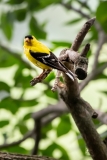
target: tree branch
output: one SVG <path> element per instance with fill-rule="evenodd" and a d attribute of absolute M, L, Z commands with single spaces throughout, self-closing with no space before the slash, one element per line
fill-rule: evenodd
<path fill-rule="evenodd" d="M 101 121 L 99 122 L 103 122 L 102 123 L 107 125 L 107 112 L 105 113 L 98 110 L 97 109 L 98 116 L 99 114 L 98 119 Z"/>
<path fill-rule="evenodd" d="M 99 134 L 97 132 L 91 119 L 90 113 L 87 108 L 87 103 L 80 97 L 80 93 L 79 86 L 77 80 L 76 80 L 73 82 L 71 81 L 69 77 L 67 77 L 64 73 L 65 81 L 65 85 L 62 87 L 58 86 L 58 90 L 61 97 L 69 109 L 71 114 L 72 115 L 77 126 L 85 141 L 88 148 L 90 154 L 94 160 L 103 160 L 107 159 L 107 156 L 106 147 L 100 138 Z M 79 34 L 78 35 L 74 41 L 73 46 L 71 49 L 72 50 L 77 51 L 84 38 L 86 34 L 84 34 L 83 38 L 81 38 L 82 36 L 83 35 Z M 83 26 L 83 27 L 81 30 L 83 29 L 83 31 L 86 27 Z M 86 33 L 88 32 L 82 31 L 82 33 Z M 92 26 L 86 28 L 88 28 L 88 29 Z M 84 23 L 87 24 L 87 23 L 88 22 Z M 89 22 L 91 21 L 90 19 Z M 76 47 L 77 45 L 77 49 Z"/>
<path fill-rule="evenodd" d="M 97 68 L 98 60 L 100 53 L 101 49 L 103 45 L 106 41 L 107 36 L 106 35 L 103 31 L 100 31 L 98 35 L 98 40 L 96 52 L 94 58 L 94 60 L 92 68 L 92 72 L 95 72 L 93 71 Z"/>
<path fill-rule="evenodd" d="M 72 87 L 68 86 L 68 85 L 66 82 L 67 87 L 65 91 L 65 87 L 60 93 L 60 94 L 62 98 L 70 110 L 71 113 L 77 126 L 81 133 L 87 145 L 88 149 L 90 153 L 90 154 L 94 160 L 103 160 L 107 159 L 107 155 L 106 148 L 102 141 L 101 140 L 99 135 L 95 129 L 95 128 L 91 120 L 91 118 L 89 114 L 88 114 L 86 109 L 86 105 L 78 95 L 78 97 L 74 99 L 75 98 L 71 96 L 71 92 L 73 93 L 74 91 Z"/>
<path fill-rule="evenodd" d="M 95 18 L 92 18 L 90 19 L 85 23 L 80 31 L 77 35 L 71 47 L 71 50 L 77 51 L 79 48 L 82 42 L 88 31 L 93 24 L 95 20 Z"/>
<path fill-rule="evenodd" d="M 18 145 L 19 144 L 26 140 L 27 138 L 31 137 L 34 131 L 35 130 L 33 130 L 28 132 L 24 135 L 26 136 L 23 136 L 23 138 L 19 140 L 14 142 L 1 145 L 0 146 L 0 150 L 3 150 L 1 149 L 6 148 Z"/>
<path fill-rule="evenodd" d="M 0 159 L 3 160 L 56 160 L 56 159 L 49 157 L 39 156 L 35 155 L 31 156 L 27 155 L 15 154 L 10 153 L 0 152 Z"/>
<path fill-rule="evenodd" d="M 55 110 L 54 111 L 55 113 L 52 114 L 43 118 L 44 119 L 41 119 L 41 115 L 43 115 L 43 111 L 42 110 L 37 112 L 41 112 L 39 114 L 41 121 L 41 128 L 45 126 L 51 122 L 53 120 L 58 117 L 62 114 L 67 112 L 69 112 L 67 108 L 66 111 L 66 112 L 63 111 L 62 113 L 62 111 L 60 112 L 61 111 L 57 112 L 57 105 L 56 107 L 56 113 Z M 12 147 L 20 144 L 27 139 L 27 138 L 36 136 L 36 128 L 32 129 L 34 130 L 29 131 L 24 135 L 22 139 L 19 140 L 14 142 L 1 145 L 0 146 L 0 150 L 4 149 L 5 148 Z M 49 114 L 48 109 L 45 111 L 45 115 L 47 115 Z M 36 119 L 33 120 L 37 120 L 39 117 L 36 118 L 37 117 L 33 117 Z M 37 115 L 36 113 L 35 116 Z M 38 126 L 39 128 L 39 123 Z M 47 111 L 47 114 L 46 113 Z"/>
<path fill-rule="evenodd" d="M 34 147 L 32 151 L 32 155 L 37 155 L 38 151 L 39 144 L 41 137 L 41 119 L 38 119 L 33 122 L 35 122 L 34 129 L 34 135 L 35 133 L 34 138 L 34 143 L 35 141 Z"/>
<path fill-rule="evenodd" d="M 57 113 L 68 113 L 68 109 L 62 104 L 64 104 L 62 100 L 61 100 L 55 105 L 50 105 L 47 107 L 37 112 L 34 112 L 32 115 L 33 119 L 36 120 L 39 118 L 39 119 L 43 118 L 42 119 L 48 115 L 50 114 Z"/>
<path fill-rule="evenodd" d="M 78 14 L 87 19 L 90 19 L 90 16 L 83 12 L 79 9 L 77 9 L 71 5 L 61 2 L 60 4 L 69 10 L 72 10 L 78 13 L 80 13 Z"/>

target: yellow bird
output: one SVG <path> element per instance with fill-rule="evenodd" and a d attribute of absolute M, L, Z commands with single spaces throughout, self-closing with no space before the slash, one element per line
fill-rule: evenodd
<path fill-rule="evenodd" d="M 50 51 L 50 49 L 40 42 L 33 36 L 31 35 L 27 35 L 26 37 L 25 35 L 24 42 L 24 52 L 27 57 L 33 64 L 42 69 L 43 69 L 43 73 L 41 75 L 48 70 L 51 71 L 52 69 L 56 69 L 63 72 L 67 75 L 74 81 L 75 75 L 75 74 L 70 71 L 54 54 Z"/>

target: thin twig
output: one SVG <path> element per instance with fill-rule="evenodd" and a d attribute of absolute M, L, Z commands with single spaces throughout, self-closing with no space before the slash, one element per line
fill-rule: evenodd
<path fill-rule="evenodd" d="M 34 139 L 34 143 L 35 143 L 32 151 L 32 155 L 37 155 L 39 146 L 39 144 L 41 137 L 41 121 L 42 120 L 38 119 L 33 121 L 35 122 L 34 129 L 35 127 L 34 131 L 35 129 L 34 134 L 35 134 Z"/>
<path fill-rule="evenodd" d="M 87 9 L 91 12 L 92 12 L 90 7 L 89 6 L 88 7 L 87 0 L 82 2 L 83 1 L 78 0 L 77 1 L 81 6 L 82 7 L 86 8 Z"/>
<path fill-rule="evenodd" d="M 48 115 L 48 114 L 57 113 L 68 113 L 68 109 L 64 106 L 64 104 L 62 100 L 61 100 L 55 105 L 50 105 L 47 107 L 37 112 L 34 112 L 32 115 L 33 119 L 37 120 L 39 118 L 40 119 Z"/>
<path fill-rule="evenodd" d="M 90 43 L 86 44 L 82 51 L 80 55 L 83 57 L 87 57 L 88 52 L 90 48 L 90 44 L 88 44 Z"/>
<path fill-rule="evenodd" d="M 0 146 L 0 150 L 3 150 L 1 149 L 12 147 L 20 144 L 24 141 L 30 137 L 36 136 L 36 133 L 33 132 L 35 132 L 34 128 L 33 130 L 29 131 L 24 135 L 26 136 L 23 136 L 23 138 L 14 142 L 1 145 Z M 61 112 L 57 113 L 58 112 L 51 114 L 53 115 L 47 116 L 41 120 L 41 127 L 43 127 L 50 123 L 50 122 L 64 113 L 65 112 Z"/>
<path fill-rule="evenodd" d="M 90 19 L 90 16 L 83 12 L 81 11 L 83 10 L 77 9 L 74 7 L 72 5 L 61 2 L 60 4 L 66 8 L 70 10 L 72 10 L 78 13 L 83 17 L 87 19 Z"/>
<path fill-rule="evenodd" d="M 98 116 L 99 114 L 98 119 L 101 121 L 99 122 L 103 122 L 102 123 L 107 125 L 107 112 L 102 112 L 99 110 L 97 110 Z"/>
<path fill-rule="evenodd" d="M 23 137 L 23 138 L 19 140 L 14 142 L 1 145 L 0 144 L 0 149 L 6 148 L 10 147 L 15 146 L 21 143 L 33 135 L 34 130 L 27 132 Z"/>
<path fill-rule="evenodd" d="M 96 68 L 98 63 L 98 59 L 100 54 L 101 49 L 103 45 L 106 41 L 106 37 L 107 37 L 103 31 L 100 31 L 98 35 L 98 40 L 96 52 L 94 58 L 92 69 L 92 71 L 93 73 Z"/>
<path fill-rule="evenodd" d="M 95 20 L 95 18 L 92 18 L 90 19 L 85 23 L 80 31 L 77 35 L 71 47 L 71 50 L 78 51 L 79 48 L 82 42 L 88 31 L 93 24 Z"/>

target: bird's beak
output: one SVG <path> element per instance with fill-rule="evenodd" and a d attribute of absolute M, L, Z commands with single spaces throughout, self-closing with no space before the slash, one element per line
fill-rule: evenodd
<path fill-rule="evenodd" d="M 24 41 L 29 43 L 30 41 L 30 39 L 29 38 L 25 38 Z"/>

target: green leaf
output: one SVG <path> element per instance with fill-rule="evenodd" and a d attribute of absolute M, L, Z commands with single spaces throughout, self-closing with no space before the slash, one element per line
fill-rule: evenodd
<path fill-rule="evenodd" d="M 92 54 L 91 50 L 89 50 L 87 56 L 88 59 Z"/>
<path fill-rule="evenodd" d="M 65 149 L 66 148 L 64 148 L 60 145 L 56 143 L 55 142 L 56 148 L 57 148 L 61 151 L 62 155 L 61 155 L 60 159 L 66 160 L 70 160 L 70 156 L 69 158 L 68 153 Z"/>
<path fill-rule="evenodd" d="M 27 0 L 25 1 L 29 4 L 28 5 L 27 7 L 28 11 L 32 12 L 36 11 L 41 10 L 49 6 L 50 5 L 56 4 L 62 1 L 60 0 L 50 0 L 52 1 L 48 0 L 44 1 L 45 0 L 37 0 L 33 1 L 33 4 L 31 0 Z"/>
<path fill-rule="evenodd" d="M 29 23 L 30 31 L 31 35 L 35 35 L 37 39 L 46 39 L 46 33 L 43 29 L 43 27 L 39 24 L 38 23 L 36 19 L 32 16 Z"/>
<path fill-rule="evenodd" d="M 51 123 L 49 123 L 43 127 L 42 128 L 42 139 L 43 139 L 47 138 L 47 134 L 51 129 L 52 131 L 53 127 Z"/>
<path fill-rule="evenodd" d="M 0 90 L 4 90 L 8 92 L 10 92 L 10 87 L 7 83 L 3 82 L 0 81 Z"/>
<path fill-rule="evenodd" d="M 52 41 L 52 42 L 56 48 L 59 47 L 65 47 L 69 48 L 71 45 L 71 43 L 70 42 L 58 41 Z"/>
<path fill-rule="evenodd" d="M 2 13 L 1 18 L 1 23 L 2 21 L 1 26 L 2 30 L 8 40 L 10 40 L 12 38 L 13 30 L 13 15 L 10 13 L 12 12 L 8 12 L 5 14 Z"/>
<path fill-rule="evenodd" d="M 91 39 L 90 37 L 89 42 L 93 40 L 95 41 L 98 40 L 98 32 L 94 26 L 93 25 L 89 31 L 89 34 L 91 31 Z"/>
<path fill-rule="evenodd" d="M 12 5 L 15 5 L 20 4 L 24 2 L 24 0 L 9 0 L 6 2 Z"/>
<path fill-rule="evenodd" d="M 18 87 L 26 88 L 31 87 L 30 84 L 30 80 L 33 78 L 29 75 L 25 76 L 24 74 L 23 76 L 23 69 L 24 69 L 26 68 L 22 65 L 24 64 L 20 64 L 20 66 L 18 66 L 18 68 L 16 72 L 15 73 L 14 78 L 15 82 L 15 86 Z"/>
<path fill-rule="evenodd" d="M 44 81 L 49 83 L 51 81 L 54 79 L 55 79 L 55 75 L 54 72 L 51 72 L 45 79 Z"/>
<path fill-rule="evenodd" d="M 25 121 L 30 119 L 32 114 L 31 112 L 29 113 L 28 113 L 24 116 L 22 120 Z"/>
<path fill-rule="evenodd" d="M 106 75 L 102 73 L 98 75 L 94 78 L 94 80 L 103 79 L 107 79 L 107 75 Z"/>
<path fill-rule="evenodd" d="M 80 149 L 83 155 L 86 156 L 86 146 L 84 141 L 82 137 L 81 137 L 79 133 L 76 133 L 78 138 L 77 141 Z"/>
<path fill-rule="evenodd" d="M 39 102 L 35 99 L 31 99 L 33 100 L 20 100 L 20 103 L 21 107 L 29 107 L 36 106 L 38 103 Z"/>
<path fill-rule="evenodd" d="M 52 144 L 48 146 L 45 150 L 41 150 L 43 155 L 46 155 L 50 157 L 53 157 L 53 153 L 56 149 L 60 151 L 61 153 L 61 157 L 60 155 L 59 159 L 67 160 L 71 160 L 70 159 L 67 152 L 63 147 L 58 144 L 53 142 Z"/>
<path fill-rule="evenodd" d="M 5 151 L 13 153 L 25 154 L 29 154 L 29 151 L 26 149 L 20 146 L 13 146 L 6 148 L 1 151 Z M 14 158 L 14 160 L 15 160 L 15 159 Z"/>
<path fill-rule="evenodd" d="M 68 133 L 71 129 L 72 128 L 71 125 L 70 119 L 68 115 L 63 115 L 62 117 L 61 115 L 61 120 L 58 125 L 56 130 L 57 136 L 58 137 Z"/>
<path fill-rule="evenodd" d="M 100 67 L 106 64 L 107 64 L 107 61 L 102 61 L 104 62 L 99 62 L 97 66 L 98 67 Z"/>
<path fill-rule="evenodd" d="M 26 17 L 26 12 L 27 14 L 26 9 L 21 9 L 19 10 L 15 10 L 14 13 L 16 17 L 17 20 L 19 21 L 23 21 Z"/>
<path fill-rule="evenodd" d="M 57 92 L 53 92 L 49 89 L 46 89 L 44 92 L 45 95 L 52 98 L 57 99 L 58 99 L 58 93 Z"/>
<path fill-rule="evenodd" d="M 0 120 L 0 128 L 2 128 L 9 124 L 9 120 Z"/>
<path fill-rule="evenodd" d="M 41 150 L 43 155 L 46 155 L 50 157 L 53 157 L 53 153 L 56 149 L 60 151 L 61 152 L 61 156 L 57 159 L 69 160 L 70 160 L 70 159 L 67 152 L 63 147 L 58 144 L 54 142 L 53 143 L 46 148 L 47 149 Z"/>
<path fill-rule="evenodd" d="M 72 25 L 76 23 L 81 21 L 83 19 L 81 18 L 76 18 L 74 19 L 73 19 L 65 23 L 65 25 L 71 25 L 72 23 Z"/>
<path fill-rule="evenodd" d="M 100 121 L 101 120 L 96 119 L 92 119 L 94 124 L 96 128 L 96 129 L 102 125 Z"/>
<path fill-rule="evenodd" d="M 107 8 L 107 1 L 102 1 L 99 5 L 96 11 L 96 17 L 97 19 L 100 23 L 105 32 L 107 33 L 107 10 L 106 12 Z"/>
<path fill-rule="evenodd" d="M 3 108 L 10 111 L 10 112 L 14 114 L 18 111 L 19 107 L 18 103 L 14 100 L 9 97 L 4 99 L 0 102 L 0 108 Z"/>
<path fill-rule="evenodd" d="M 0 46 L 0 68 L 3 68 L 12 66 L 16 64 L 17 64 L 21 63 L 18 61 L 18 59 L 11 55 L 11 53 L 2 49 L 1 48 Z"/>
<path fill-rule="evenodd" d="M 40 0 L 37 0 L 33 1 L 33 4 L 31 0 L 26 0 L 27 4 L 27 10 L 31 12 L 35 11 L 39 11 L 37 10 L 41 9 Z"/>
<path fill-rule="evenodd" d="M 106 95 L 107 95 L 107 91 L 106 90 L 104 91 L 99 91 L 102 93 Z"/>
<path fill-rule="evenodd" d="M 28 132 L 28 128 L 25 123 L 24 121 L 19 121 L 17 125 L 15 126 L 18 127 L 19 130 L 22 135 L 23 135 Z"/>
<path fill-rule="evenodd" d="M 53 157 L 53 154 L 52 154 L 55 149 L 56 146 L 52 143 L 52 144 L 48 146 L 48 147 L 43 150 L 41 150 L 43 155 L 46 155 L 50 157 Z"/>
<path fill-rule="evenodd" d="M 52 1 L 48 0 L 44 1 L 45 0 L 40 0 L 40 4 L 42 8 L 44 8 L 52 4 L 56 4 L 61 2 L 61 0 L 50 0 Z"/>

